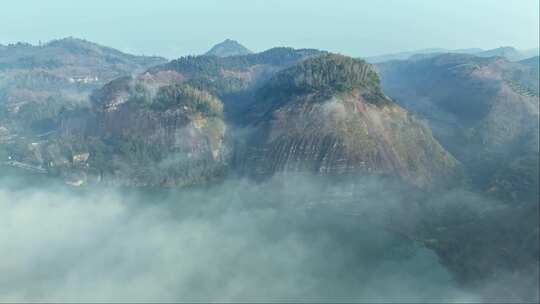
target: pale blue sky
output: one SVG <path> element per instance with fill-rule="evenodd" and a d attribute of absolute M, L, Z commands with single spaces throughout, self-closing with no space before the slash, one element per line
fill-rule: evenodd
<path fill-rule="evenodd" d="M 258 51 L 275 46 L 314 47 L 356 56 L 367 56 L 432 47 L 455 48 L 512 46 L 523 49 L 539 47 L 539 0 L 187 0 L 6 0 L 0 6 L 0 43 L 23 41 L 34 43 L 67 36 L 80 37 L 136 54 L 161 55 L 170 58 L 205 52 L 211 45 L 227 38 L 235 39 L 252 49 Z"/>

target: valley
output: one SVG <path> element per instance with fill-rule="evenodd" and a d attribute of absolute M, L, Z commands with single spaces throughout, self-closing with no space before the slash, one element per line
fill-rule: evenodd
<path fill-rule="evenodd" d="M 83 201 L 103 219 L 101 199 L 85 197 L 103 193 L 120 210 L 121 219 L 138 232 L 144 230 L 137 217 L 125 219 L 123 212 L 139 212 L 128 201 L 133 200 L 143 210 L 164 204 L 173 209 L 189 209 L 190 224 L 200 213 L 223 221 L 220 211 L 236 213 L 247 226 L 258 230 L 264 238 L 279 238 L 279 249 L 262 247 L 271 252 L 289 248 L 288 237 L 300 236 L 300 257 L 321 261 L 330 250 L 322 245 L 335 246 L 340 236 L 350 245 L 335 255 L 345 260 L 345 266 L 336 262 L 329 271 L 339 277 L 346 267 L 356 267 L 341 291 L 357 297 L 354 284 L 361 284 L 361 269 L 371 269 L 366 261 L 374 259 L 389 269 L 414 266 L 424 257 L 446 283 L 436 281 L 435 292 L 423 294 L 416 285 L 410 288 L 428 298 L 446 292 L 436 284 L 448 284 L 459 296 L 483 299 L 501 298 L 513 301 L 537 299 L 538 267 L 538 205 L 540 200 L 538 175 L 539 133 L 538 57 L 524 58 L 514 49 L 452 53 L 406 54 L 375 63 L 322 50 L 279 47 L 256 53 L 229 38 L 203 55 L 186 56 L 169 61 L 163 58 L 131 55 L 80 39 L 66 38 L 40 45 L 16 44 L 0 48 L 0 174 L 5 186 L 0 185 L 0 193 L 38 193 L 44 197 L 59 195 L 58 201 Z M 258 248 L 257 233 L 244 237 L 235 224 L 218 222 L 232 234 L 224 236 L 204 220 L 205 232 Z M 287 290 L 286 295 L 303 297 L 329 282 L 308 280 L 312 287 L 298 293 Z M 219 275 L 219 283 L 204 275 L 208 290 L 229 284 Z M 339 295 L 339 286 L 330 285 L 317 296 Z M 310 229 L 330 234 L 330 240 L 311 238 Z M 290 228 L 276 232 L 268 227 L 274 220 Z M 295 264 L 299 275 L 311 271 L 304 264 Z M 166 224 L 182 231 L 182 223 L 172 219 Z M 246 295 L 232 288 L 223 288 L 233 296 Z M 276 292 L 281 288 L 255 275 Z M 259 285 L 246 294 L 252 296 L 262 290 Z M 259 258 L 242 252 L 238 254 L 248 260 Z M 210 244 L 203 243 L 202 250 L 217 250 Z M 24 180 L 39 180 L 42 188 Z M 264 215 L 260 223 L 249 217 Z M 278 265 L 275 276 L 284 275 Z M 380 233 L 383 242 L 372 239 Z M 241 264 L 242 274 L 250 272 Z M 206 256 L 204 264 L 215 257 Z M 234 264 L 234 256 L 225 259 Z"/>

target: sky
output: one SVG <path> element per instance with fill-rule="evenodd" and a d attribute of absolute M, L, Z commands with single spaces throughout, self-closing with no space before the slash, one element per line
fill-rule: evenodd
<path fill-rule="evenodd" d="M 18 0 L 4 2 L 0 11 L 0 43 L 6 44 L 21 41 L 33 43 L 71 36 L 89 40 L 135 54 L 156 55 L 172 58 L 205 52 L 214 44 L 228 38 L 237 40 L 254 51 L 261 51 L 276 46 L 290 46 L 298 48 L 318 48 L 353 56 L 369 56 L 436 47 L 453 49 L 478 47 L 487 49 L 502 46 L 513 46 L 520 49 L 537 48 L 539 43 L 539 0 L 389 0 L 379 1 L 357 0 L 125 0 L 102 0 L 84 1 L 62 0 Z"/>

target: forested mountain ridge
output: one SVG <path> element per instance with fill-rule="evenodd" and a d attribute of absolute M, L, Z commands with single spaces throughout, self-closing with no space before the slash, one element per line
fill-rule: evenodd
<path fill-rule="evenodd" d="M 197 88 L 208 91 L 215 95 L 220 97 L 225 104 L 225 113 L 229 120 L 239 124 L 245 124 L 244 112 L 253 99 L 256 89 L 278 71 L 294 64 L 304 59 L 326 53 L 322 51 L 313 49 L 296 49 L 284 47 L 277 47 L 258 53 L 239 56 L 232 56 L 223 58 L 212 56 L 189 56 L 180 58 L 159 66 L 149 69 L 148 73 L 141 76 L 152 78 L 158 81 L 168 81 L 183 82 Z"/>
<path fill-rule="evenodd" d="M 138 75 L 117 78 L 92 93 L 90 107 L 64 111 L 60 117 L 60 133 L 51 140 L 41 140 L 35 149 L 39 151 L 39 157 L 31 153 L 21 154 L 20 156 L 70 180 L 84 183 L 97 182 L 119 185 L 144 186 L 166 185 L 179 186 L 205 182 L 223 175 L 229 167 L 228 161 L 233 146 L 226 138 L 227 125 L 223 116 L 225 107 L 222 101 L 225 97 L 233 107 L 237 97 L 243 95 L 249 97 L 258 85 L 277 71 L 305 58 L 322 52 L 314 50 L 296 50 L 289 48 L 277 48 L 258 54 L 221 58 L 213 56 L 188 56 L 149 69 Z"/>
<path fill-rule="evenodd" d="M 427 127 L 396 104 L 382 92 L 377 74 L 371 66 L 363 61 L 340 55 L 329 54 L 308 59 L 275 75 L 259 90 L 258 99 L 252 111 L 257 118 L 254 124 L 256 129 L 247 147 L 244 166 L 255 175 L 270 175 L 281 172 L 305 172 L 326 175 L 385 175 L 398 177 L 422 187 L 430 187 L 444 179 L 447 183 L 461 174 L 459 163 L 438 144 Z"/>
<path fill-rule="evenodd" d="M 123 76 L 141 72 L 154 65 L 166 62 L 165 58 L 132 55 L 121 52 L 117 50 L 80 39 L 72 38 L 56 40 L 37 46 L 25 43 L 17 43 L 0 48 L 0 126 L 8 130 L 13 136 L 17 134 L 31 136 L 55 131 L 58 126 L 58 115 L 63 111 L 89 107 L 88 97 L 93 90 L 114 79 Z"/>

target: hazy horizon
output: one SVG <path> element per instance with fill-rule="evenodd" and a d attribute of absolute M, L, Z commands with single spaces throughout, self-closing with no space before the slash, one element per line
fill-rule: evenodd
<path fill-rule="evenodd" d="M 365 57 L 430 48 L 442 48 L 451 49 L 474 48 L 490 49 L 502 46 L 511 46 L 522 50 L 538 48 L 539 40 L 539 2 L 534 0 L 501 2 L 492 0 L 456 1 L 394 0 L 381 3 L 370 3 L 363 1 L 341 1 L 337 3 L 324 0 L 272 1 L 253 1 L 237 0 L 224 2 L 214 0 L 192 1 L 179 1 L 157 0 L 150 3 L 140 0 L 109 3 L 103 0 L 82 3 L 65 0 L 42 1 L 22 0 L 4 5 L 0 18 L 5 23 L 0 29 L 0 43 L 5 44 L 20 42 L 39 43 L 70 36 L 84 39 L 135 54 L 156 55 L 172 58 L 205 52 L 213 45 L 228 38 L 236 40 L 254 51 L 260 51 L 276 46 L 289 46 L 299 48 L 318 48 L 349 55 Z"/>

